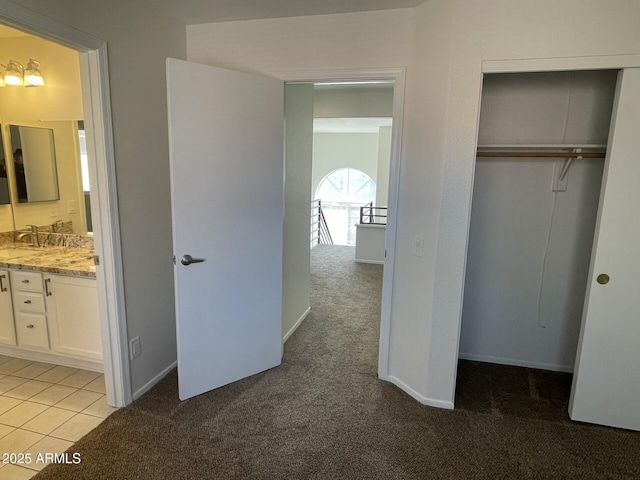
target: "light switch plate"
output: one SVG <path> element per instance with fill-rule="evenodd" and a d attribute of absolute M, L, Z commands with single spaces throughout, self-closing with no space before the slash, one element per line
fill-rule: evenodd
<path fill-rule="evenodd" d="M 138 336 L 131 339 L 130 344 L 130 359 L 134 359 L 141 355 L 141 346 L 140 337 Z"/>

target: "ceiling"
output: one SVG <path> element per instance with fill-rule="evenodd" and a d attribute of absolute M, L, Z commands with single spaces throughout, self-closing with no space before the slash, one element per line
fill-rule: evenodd
<path fill-rule="evenodd" d="M 156 6 L 159 10 L 187 25 L 242 20 L 330 14 L 393 9 L 414 7 L 425 2 L 427 0 L 146 0 L 150 4 Z"/>

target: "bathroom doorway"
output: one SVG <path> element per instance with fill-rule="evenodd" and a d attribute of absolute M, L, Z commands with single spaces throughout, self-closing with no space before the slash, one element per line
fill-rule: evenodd
<path fill-rule="evenodd" d="M 82 98 L 91 184 L 101 187 L 92 194 L 91 208 L 93 217 L 95 250 L 100 266 L 96 271 L 100 325 L 103 346 L 105 385 L 108 403 L 113 406 L 123 406 L 131 402 L 131 393 L 128 358 L 126 344 L 126 322 L 124 312 L 124 297 L 122 285 L 122 261 L 120 256 L 117 201 L 115 191 L 115 179 L 109 93 L 106 44 L 103 40 L 96 38 L 18 6 L 13 6 L 10 13 L 3 13 L 0 17 L 0 23 L 7 26 L 75 50 L 79 53 L 79 65 L 82 87 Z"/>

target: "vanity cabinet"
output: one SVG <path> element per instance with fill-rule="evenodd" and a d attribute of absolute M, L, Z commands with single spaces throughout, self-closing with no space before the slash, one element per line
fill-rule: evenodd
<path fill-rule="evenodd" d="M 98 309 L 98 301 L 96 281 L 91 279 L 58 275 L 45 274 L 44 277 L 46 309 L 51 343 L 51 350 L 56 353 L 95 360 L 102 360 L 102 349 Z"/>
<path fill-rule="evenodd" d="M 10 355 L 42 361 L 86 368 L 97 367 L 102 361 L 102 348 L 98 309 L 97 287 L 95 279 L 11 269 L 0 269 L 0 354 Z"/>
<path fill-rule="evenodd" d="M 14 316 L 17 342 L 17 346 L 27 348 L 39 350 L 49 350 L 49 340 L 43 287 L 42 274 L 38 272 L 28 272 L 11 270 L 10 277 L 12 291 Z"/>
<path fill-rule="evenodd" d="M 15 346 L 16 344 L 16 336 L 13 318 L 13 312 L 9 271 L 0 269 L 0 344 Z"/>

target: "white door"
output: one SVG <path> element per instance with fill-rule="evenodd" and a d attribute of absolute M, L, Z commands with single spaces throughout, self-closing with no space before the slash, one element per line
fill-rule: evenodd
<path fill-rule="evenodd" d="M 614 106 L 595 237 L 570 402 L 569 413 L 574 420 L 640 430 L 640 252 L 640 216 L 638 212 L 640 201 L 640 68 L 621 70 Z"/>
<path fill-rule="evenodd" d="M 281 360 L 283 188 L 283 81 L 178 60 L 167 59 L 167 75 L 173 230 L 178 359 L 179 397 L 183 400 L 279 365 Z"/>

